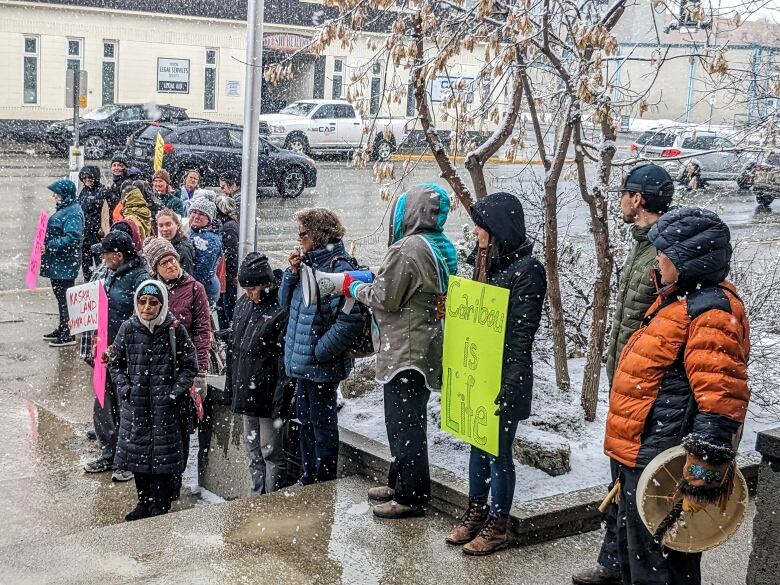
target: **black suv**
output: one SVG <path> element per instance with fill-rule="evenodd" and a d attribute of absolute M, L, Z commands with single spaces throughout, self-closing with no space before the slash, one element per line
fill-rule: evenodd
<path fill-rule="evenodd" d="M 116 104 L 103 106 L 82 116 L 79 123 L 79 141 L 83 148 L 86 159 L 102 159 L 108 154 L 125 147 L 127 139 L 134 133 L 153 121 L 174 122 L 188 119 L 186 109 L 169 105 L 139 104 Z M 67 153 L 73 142 L 73 120 L 69 119 L 51 124 L 46 130 L 45 141 L 61 152 Z"/>
<path fill-rule="evenodd" d="M 131 165 L 140 169 L 144 175 L 151 175 L 156 138 L 159 131 L 165 143 L 162 167 L 168 170 L 176 184 L 180 183 L 186 170 L 195 168 L 200 172 L 202 185 L 217 185 L 219 175 L 228 170 L 241 171 L 243 127 L 237 125 L 203 120 L 191 120 L 174 124 L 158 123 L 149 125 L 130 138 L 125 153 Z M 275 147 L 261 138 L 260 142 L 257 181 L 258 187 L 276 187 L 281 195 L 287 197 L 298 197 L 306 187 L 316 187 L 316 169 L 312 160 L 304 155 Z"/>

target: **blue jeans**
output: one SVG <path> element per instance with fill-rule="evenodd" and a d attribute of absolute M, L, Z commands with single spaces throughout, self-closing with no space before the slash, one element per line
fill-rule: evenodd
<path fill-rule="evenodd" d="M 516 480 L 515 468 L 512 456 L 512 444 L 515 437 L 519 420 L 510 420 L 502 413 L 499 418 L 498 458 L 476 447 L 471 447 L 469 466 L 469 501 L 487 502 L 488 496 L 492 490 L 490 512 L 496 516 L 508 516 L 512 505 Z"/>
<path fill-rule="evenodd" d="M 300 446 L 303 474 L 298 481 L 304 485 L 336 479 L 339 445 L 339 435 L 337 417 L 337 382 L 318 383 L 303 379 L 298 379 L 296 389 L 296 415 L 301 424 L 300 433 Z"/>

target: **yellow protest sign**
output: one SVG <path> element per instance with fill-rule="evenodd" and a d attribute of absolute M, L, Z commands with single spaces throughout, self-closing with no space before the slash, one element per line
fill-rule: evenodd
<path fill-rule="evenodd" d="M 443 380 L 441 398 L 441 429 L 493 455 L 498 455 L 499 417 L 495 414 L 497 407 L 494 402 L 500 391 L 506 318 L 509 296 L 507 289 L 452 276 L 449 281 L 446 309 L 443 357 Z"/>
<path fill-rule="evenodd" d="M 164 152 L 164 140 L 160 132 L 158 131 L 156 138 L 154 153 L 153 166 L 153 171 L 155 172 L 162 169 L 163 156 Z"/>

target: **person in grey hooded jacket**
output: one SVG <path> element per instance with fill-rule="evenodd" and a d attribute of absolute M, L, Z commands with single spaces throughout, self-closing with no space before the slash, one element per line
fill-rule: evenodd
<path fill-rule="evenodd" d="M 346 279 L 345 293 L 372 309 L 380 337 L 376 366 L 376 380 L 384 385 L 385 416 L 390 448 L 393 459 L 387 485 L 369 490 L 369 498 L 383 502 L 373 507 L 374 515 L 385 518 L 399 518 L 424 515 L 424 505 L 430 498 L 430 480 L 427 450 L 427 404 L 431 391 L 441 388 L 441 361 L 443 341 L 443 325 L 436 308 L 443 305 L 449 277 L 457 272 L 456 252 L 453 245 L 442 232 L 450 209 L 450 198 L 438 185 L 427 184 L 413 187 L 396 198 L 392 206 L 389 248 L 373 283 L 367 284 Z"/>

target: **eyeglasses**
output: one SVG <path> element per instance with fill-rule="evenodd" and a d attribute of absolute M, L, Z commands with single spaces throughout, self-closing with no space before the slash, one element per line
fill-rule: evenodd
<path fill-rule="evenodd" d="M 158 262 L 158 266 L 162 266 L 175 265 L 177 264 L 177 259 L 173 256 L 169 256 L 165 258 L 164 258 Z"/>

